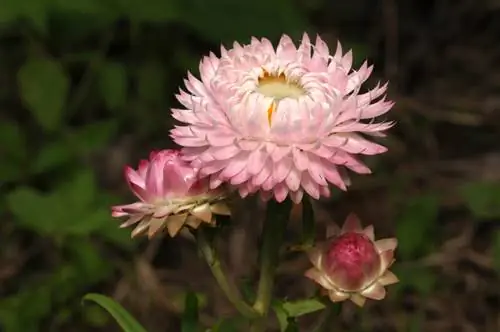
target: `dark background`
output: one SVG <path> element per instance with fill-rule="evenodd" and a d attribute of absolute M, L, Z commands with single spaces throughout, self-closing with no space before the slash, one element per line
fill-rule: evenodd
<path fill-rule="evenodd" d="M 275 42 L 283 32 L 299 41 L 303 31 L 323 36 L 333 51 L 339 38 L 345 48 L 352 48 L 358 66 L 366 57 L 376 68 L 370 84 L 390 80 L 389 95 L 397 104 L 387 117 L 398 122 L 385 142 L 390 152 L 366 160 L 375 172 L 369 176 L 352 176 L 352 190 L 317 205 L 319 223 L 343 220 L 348 212 L 355 211 L 367 223 L 374 223 L 377 236 L 397 236 L 400 244 L 395 269 L 402 282 L 389 288 L 389 297 L 381 302 L 369 302 L 362 312 L 347 304 L 331 331 L 445 331 L 488 332 L 499 331 L 500 269 L 500 2 L 496 0 L 419 1 L 373 0 L 252 0 L 0 0 L 0 246 L 0 330 L 6 332 L 63 331 L 113 331 L 116 326 L 98 306 L 80 304 L 83 294 L 93 291 L 113 296 L 136 316 L 150 331 L 177 331 L 186 290 L 198 292 L 203 306 L 201 321 L 208 326 L 233 312 L 216 286 L 204 262 L 198 257 L 193 243 L 185 238 L 130 241 L 129 230 L 119 230 L 109 215 L 110 204 L 133 202 L 121 174 L 124 164 L 134 165 L 152 149 L 172 147 L 167 131 L 173 126 L 168 108 L 178 106 L 173 97 L 188 69 L 196 73 L 200 58 L 211 50 L 217 53 L 221 43 L 229 47 L 234 40 L 245 43 L 252 35 L 269 37 Z M 241 218 L 225 235 L 221 244 L 234 278 L 254 278 L 257 234 L 255 219 Z M 277 292 L 290 297 L 312 293 L 314 286 L 300 275 L 309 264 L 303 255 L 291 255 L 280 268 Z M 316 315 L 302 318 L 304 332 Z"/>

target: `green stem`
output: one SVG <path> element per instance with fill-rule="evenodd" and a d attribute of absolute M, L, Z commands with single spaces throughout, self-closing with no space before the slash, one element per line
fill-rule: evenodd
<path fill-rule="evenodd" d="M 251 306 L 244 301 L 237 287 L 229 281 L 221 266 L 221 262 L 214 248 L 208 239 L 204 227 L 199 227 L 195 234 L 199 248 L 208 264 L 215 279 L 227 298 L 240 314 L 250 319 L 254 319 L 260 316 Z"/>
<path fill-rule="evenodd" d="M 273 294 L 275 274 L 279 259 L 279 251 L 282 244 L 286 227 L 289 217 L 291 205 L 290 201 L 287 200 L 281 204 L 274 201 L 268 202 L 266 217 L 262 231 L 262 244 L 260 252 L 261 263 L 260 270 L 260 276 L 256 298 L 253 308 L 261 315 L 261 319 L 256 322 L 252 327 L 252 331 L 264 331 L 265 327 L 265 321 L 267 317 Z"/>

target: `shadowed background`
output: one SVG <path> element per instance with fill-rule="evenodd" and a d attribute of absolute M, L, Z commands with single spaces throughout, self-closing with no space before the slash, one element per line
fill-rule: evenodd
<path fill-rule="evenodd" d="M 168 109 L 179 106 L 174 98 L 188 69 L 197 75 L 199 59 L 210 51 L 218 52 L 221 42 L 229 48 L 234 40 L 247 43 L 251 36 L 268 37 L 275 42 L 283 32 L 299 41 L 303 31 L 322 35 L 333 51 L 339 38 L 345 49 L 352 48 L 357 66 L 366 58 L 376 67 L 370 84 L 390 80 L 389 95 L 397 104 L 387 117 L 398 122 L 384 143 L 390 148 L 387 154 L 365 159 L 375 173 L 366 177 L 352 174 L 353 187 L 348 192 L 317 204 L 318 223 L 341 222 L 349 212 L 356 212 L 366 224 L 374 223 L 377 236 L 397 236 L 400 242 L 395 270 L 402 282 L 389 288 L 389 298 L 381 302 L 371 302 L 361 311 L 346 303 L 340 318 L 331 324 L 333 331 L 416 331 L 491 332 L 500 330 L 500 230 L 500 2 L 496 0 L 423 1 L 369 0 L 332 1 L 322 0 L 69 0 L 0 0 L 0 268 L 0 331 L 7 332 L 66 331 L 117 331 L 114 322 L 97 306 L 81 304 L 81 297 L 90 290 L 113 296 L 136 316 L 151 332 L 177 331 L 186 291 L 197 291 L 202 305 L 201 321 L 208 326 L 233 313 L 189 239 L 160 237 L 152 241 L 129 239 L 130 230 L 118 230 L 118 221 L 109 218 L 109 205 L 134 201 L 123 180 L 122 168 L 147 156 L 151 149 L 173 147 L 167 132 L 174 124 Z M 226 231 L 220 244 L 232 276 L 239 280 L 255 278 L 258 222 L 246 212 Z M 311 294 L 315 286 L 300 275 L 309 265 L 303 254 L 288 254 L 279 270 L 277 294 L 293 297 Z M 305 332 L 317 314 L 301 318 Z M 293 221 L 290 226 L 290 237 L 299 230 Z"/>

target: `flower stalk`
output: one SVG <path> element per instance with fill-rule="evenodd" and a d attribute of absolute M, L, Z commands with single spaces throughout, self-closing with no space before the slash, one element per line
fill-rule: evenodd
<path fill-rule="evenodd" d="M 291 203 L 288 199 L 282 203 L 278 203 L 274 201 L 269 202 L 267 208 L 266 219 L 263 226 L 262 233 L 262 242 L 260 254 L 261 263 L 260 270 L 260 275 L 256 298 L 253 307 L 261 316 L 261 319 L 252 326 L 252 332 L 264 331 L 265 325 L 265 321 L 267 317 L 272 298 L 274 287 L 275 275 L 279 260 L 279 252 L 283 241 L 287 223 L 289 218 Z"/>
<path fill-rule="evenodd" d="M 227 277 L 222 268 L 221 262 L 212 244 L 209 240 L 206 233 L 205 227 L 200 227 L 194 234 L 196 238 L 199 249 L 207 262 L 210 269 L 219 286 L 229 301 L 240 314 L 247 318 L 252 319 L 260 317 L 259 313 L 253 308 L 245 302 L 238 289 Z"/>

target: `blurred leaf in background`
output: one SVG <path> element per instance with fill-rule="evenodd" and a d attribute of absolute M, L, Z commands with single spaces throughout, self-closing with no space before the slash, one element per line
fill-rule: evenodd
<path fill-rule="evenodd" d="M 8 142 L 8 144 L 0 144 L 0 154 L 4 160 L 8 160 L 10 162 L 0 162 L 0 183 L 10 182 L 18 180 L 23 176 L 23 168 L 27 167 L 28 157 L 28 149 L 25 134 L 19 124 L 13 121 L 2 121 L 0 124 L 0 142 Z"/>
<path fill-rule="evenodd" d="M 437 196 L 433 194 L 425 194 L 417 197 L 407 197 L 402 210 L 396 224 L 396 237 L 398 240 L 398 256 L 405 260 L 409 260 L 420 256 L 431 248 L 435 234 L 433 231 L 436 227 L 437 218 L 439 206 L 439 200 Z"/>
<path fill-rule="evenodd" d="M 52 59 L 44 58 L 31 58 L 21 68 L 18 73 L 18 83 L 22 98 L 27 108 L 42 127 L 49 131 L 53 131 L 58 130 L 64 119 L 64 110 L 65 104 L 68 94 L 70 82 L 61 64 Z"/>
<path fill-rule="evenodd" d="M 472 213 L 477 217 L 482 219 L 495 218 L 500 218 L 500 184 L 492 181 L 478 181 L 467 183 L 461 186 L 460 191 L 464 199 L 466 204 Z"/>

